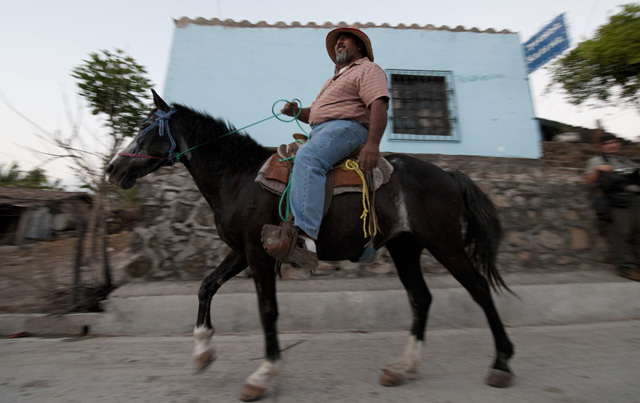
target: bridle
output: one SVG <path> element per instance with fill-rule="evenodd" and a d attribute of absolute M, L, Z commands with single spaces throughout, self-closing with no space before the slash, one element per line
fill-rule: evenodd
<path fill-rule="evenodd" d="M 169 122 L 170 117 L 176 112 L 176 108 L 172 108 L 167 112 L 158 109 L 154 112 L 156 119 L 152 124 L 144 129 L 137 137 L 137 146 L 133 153 L 118 153 L 118 156 L 153 159 L 163 160 L 170 165 L 174 165 L 179 162 L 182 155 L 186 154 L 192 150 L 205 145 L 211 142 L 211 140 L 192 147 L 184 151 L 175 153 L 176 143 L 170 131 Z M 138 153 L 140 148 L 140 142 L 147 133 L 157 125 L 159 128 L 159 134 L 162 138 L 166 130 L 171 146 L 167 158 L 157 157 Z M 290 101 L 281 98 L 272 105 L 272 116 L 266 118 L 253 123 L 239 129 L 232 130 L 218 137 L 219 139 L 241 131 L 252 126 L 259 124 L 268 120 L 274 118 L 286 123 L 295 121 L 300 129 L 308 137 L 307 132 L 300 126 L 300 122 L 298 119 L 302 106 L 291 120 L 284 120 L 279 117 L 283 113 L 276 113 L 274 109 L 277 104 L 281 102 L 296 102 L 303 106 L 299 99 L 294 99 Z"/>
<path fill-rule="evenodd" d="M 166 160 L 168 164 L 173 165 L 178 162 L 182 153 L 173 153 L 176 147 L 176 143 L 171 133 L 169 122 L 170 117 L 177 111 L 172 107 L 167 113 L 158 109 L 154 113 L 156 116 L 156 120 L 139 134 L 136 139 L 137 145 L 133 153 L 118 153 L 119 156 L 153 159 Z M 158 127 L 159 136 L 162 137 L 166 133 L 171 145 L 167 158 L 157 157 L 143 154 L 139 154 L 141 140 L 146 134 L 156 126 Z"/>

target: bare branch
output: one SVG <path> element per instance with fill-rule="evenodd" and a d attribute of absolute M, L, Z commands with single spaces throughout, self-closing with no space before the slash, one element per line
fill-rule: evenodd
<path fill-rule="evenodd" d="M 48 133 L 46 130 L 41 127 L 36 123 L 30 119 L 25 115 L 21 113 L 18 109 L 14 107 L 1 90 L 0 91 L 0 97 L 5 104 L 9 109 L 20 117 L 31 125 L 39 130 L 44 133 Z"/>

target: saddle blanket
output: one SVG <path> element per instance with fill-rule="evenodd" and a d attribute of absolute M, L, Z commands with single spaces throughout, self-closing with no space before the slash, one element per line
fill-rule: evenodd
<path fill-rule="evenodd" d="M 290 161 L 280 161 L 280 156 L 276 153 L 267 160 L 258 173 L 255 181 L 267 190 L 277 194 L 282 195 L 288 183 L 291 165 Z M 354 171 L 348 170 L 344 170 L 338 166 L 334 166 L 334 186 L 333 195 L 337 195 L 347 193 L 362 192 L 363 185 L 360 176 Z M 374 190 L 376 190 L 389 181 L 394 169 L 393 165 L 385 159 L 381 157 L 377 166 L 372 172 Z"/>

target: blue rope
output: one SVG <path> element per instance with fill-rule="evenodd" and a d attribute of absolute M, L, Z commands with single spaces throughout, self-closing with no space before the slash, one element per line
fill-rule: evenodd
<path fill-rule="evenodd" d="M 158 125 L 159 136 L 162 137 L 166 131 L 171 144 L 171 147 L 169 152 L 168 157 L 169 162 L 173 165 L 179 160 L 179 156 L 176 158 L 174 151 L 176 147 L 176 143 L 171 134 L 170 127 L 168 123 L 170 116 L 177 111 L 173 108 L 167 112 L 164 112 L 160 110 L 155 110 L 156 119 L 153 123 L 142 131 L 138 136 L 137 141 L 137 145 L 134 154 L 138 154 L 140 147 L 140 142 L 144 136 L 152 129 Z"/>

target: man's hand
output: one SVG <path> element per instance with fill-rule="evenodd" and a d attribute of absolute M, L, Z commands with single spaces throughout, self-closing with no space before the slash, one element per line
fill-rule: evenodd
<path fill-rule="evenodd" d="M 591 173 L 586 176 L 586 182 L 589 186 L 590 185 L 596 182 L 600 176 L 600 172 L 605 172 L 609 173 L 614 171 L 614 167 L 611 165 L 597 165 Z"/>
<path fill-rule="evenodd" d="M 281 113 L 288 116 L 294 116 L 298 114 L 300 109 L 297 103 L 298 102 L 287 102 L 283 108 L 282 107 Z"/>
<path fill-rule="evenodd" d="M 361 169 L 367 172 L 371 172 L 378 165 L 379 155 L 379 148 L 377 144 L 367 142 L 360 151 L 357 161 Z"/>
<path fill-rule="evenodd" d="M 297 102 L 289 102 L 281 109 L 281 113 L 288 116 L 295 116 L 300 121 L 304 123 L 309 123 L 310 108 L 304 108 L 300 109 Z"/>

